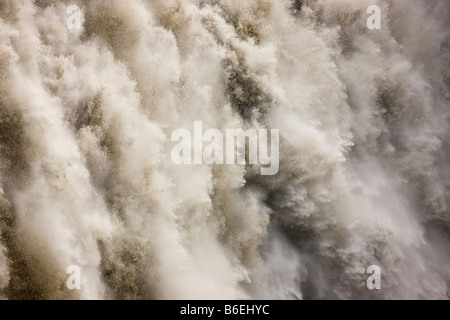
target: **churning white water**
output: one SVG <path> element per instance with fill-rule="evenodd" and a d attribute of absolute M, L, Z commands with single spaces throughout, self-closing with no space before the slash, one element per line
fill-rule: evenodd
<path fill-rule="evenodd" d="M 0 298 L 16 299 L 447 299 L 450 283 L 450 169 L 450 63 L 449 0 L 95 0 L 0 0 Z M 171 133 L 180 128 L 192 130 L 195 121 L 224 132 L 229 128 L 279 130 L 279 171 L 274 175 L 260 175 L 260 165 L 218 164 L 173 164 Z M 380 289 L 369 290 L 367 268 L 373 264 L 381 268 Z M 68 266 L 80 267 L 81 289 L 67 287 Z M 368 6 L 380 7 L 380 29 L 368 29 Z M 78 6 L 81 29 L 70 27 L 70 4 Z"/>

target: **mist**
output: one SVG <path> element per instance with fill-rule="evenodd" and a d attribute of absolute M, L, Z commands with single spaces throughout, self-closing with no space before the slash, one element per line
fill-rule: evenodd
<path fill-rule="evenodd" d="M 450 108 L 450 3 L 445 0 L 96 0 L 92 1 L 0 0 L 0 299 L 447 299 L 450 288 Z M 279 166 L 275 174 L 261 175 L 264 164 L 174 163 L 170 157 L 175 144 L 170 138 L 175 130 L 192 128 L 195 121 L 224 133 L 230 129 L 279 131 Z M 381 268 L 381 289 L 370 290 L 366 285 L 368 267 L 373 264 Z M 68 266 L 78 266 L 81 273 L 81 289 L 67 288 Z M 380 29 L 368 29 L 368 6 L 380 7 Z M 80 28 L 69 28 L 69 5 L 79 7 Z"/>

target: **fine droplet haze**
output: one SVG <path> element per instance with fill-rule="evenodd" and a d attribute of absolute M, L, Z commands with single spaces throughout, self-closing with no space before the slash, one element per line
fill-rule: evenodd
<path fill-rule="evenodd" d="M 450 284 L 450 121 L 450 32 L 450 3 L 446 0 L 96 0 L 92 1 L 0 0 L 0 299 L 446 299 Z M 260 176 L 259 165 L 175 165 L 171 160 L 171 132 L 180 128 L 192 130 L 194 121 L 202 121 L 204 128 L 280 129 L 279 172 L 272 176 Z M 368 290 L 366 268 L 373 264 L 381 267 L 381 290 Z M 66 286 L 68 265 L 81 267 L 81 290 L 69 290 Z M 71 4 L 81 8 L 81 30 L 67 28 L 67 9 Z M 368 7 L 375 4 L 381 8 L 381 29 L 367 29 Z"/>

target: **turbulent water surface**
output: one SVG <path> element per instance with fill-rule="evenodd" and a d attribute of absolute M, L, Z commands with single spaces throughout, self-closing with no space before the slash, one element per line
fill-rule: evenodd
<path fill-rule="evenodd" d="M 450 121 L 450 31 L 450 2 L 446 0 L 92 0 L 0 0 L 0 298 L 18 299 L 447 299 L 450 283 Z M 193 130 L 194 121 L 202 121 L 203 128 L 279 129 L 279 171 L 274 175 L 260 175 L 260 165 L 173 164 L 171 133 L 178 128 Z M 368 266 L 381 267 L 381 289 L 369 290 L 366 284 Z M 368 6 L 376 4 L 381 10 L 381 29 L 368 29 Z M 67 288 L 69 265 L 81 269 L 81 290 Z M 68 6 L 80 7 L 81 29 L 70 28 Z"/>

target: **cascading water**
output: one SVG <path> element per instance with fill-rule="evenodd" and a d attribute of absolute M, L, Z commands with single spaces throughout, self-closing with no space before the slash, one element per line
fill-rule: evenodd
<path fill-rule="evenodd" d="M 446 299 L 450 288 L 450 132 L 449 128 L 450 102 L 450 2 L 446 0 L 96 0 L 92 1 L 0 0 L 0 298 L 11 299 Z M 201 121 L 204 129 L 279 129 L 279 171 L 273 175 L 260 175 L 259 164 L 175 164 L 171 158 L 171 133 L 180 128 L 192 130 L 195 121 Z M 366 285 L 368 266 L 381 267 L 381 289 L 370 291 Z M 69 290 L 67 267 L 78 266 L 81 273 L 81 289 Z M 368 6 L 380 7 L 380 29 L 368 29 Z M 78 7 L 81 28 L 69 28 L 70 5 Z"/>

